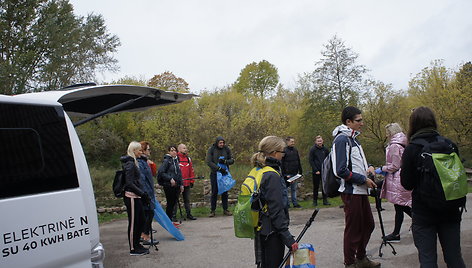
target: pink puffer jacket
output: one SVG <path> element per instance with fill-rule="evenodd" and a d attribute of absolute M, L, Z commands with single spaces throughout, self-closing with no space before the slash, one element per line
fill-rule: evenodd
<path fill-rule="evenodd" d="M 382 167 L 382 171 L 387 172 L 381 191 L 381 198 L 385 198 L 390 202 L 394 204 L 411 207 L 412 202 L 411 191 L 408 191 L 403 188 L 400 181 L 401 161 L 402 156 L 404 148 L 407 144 L 407 138 L 404 133 L 397 133 L 392 137 L 386 150 L 386 164 Z"/>

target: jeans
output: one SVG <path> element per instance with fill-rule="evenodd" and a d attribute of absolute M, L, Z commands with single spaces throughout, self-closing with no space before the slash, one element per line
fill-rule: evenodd
<path fill-rule="evenodd" d="M 296 180 L 295 182 L 289 183 L 291 184 L 287 187 L 290 189 L 291 201 L 295 207 L 296 204 L 297 205 L 298 205 L 297 196 L 297 192 L 296 194 L 298 183 Z M 290 202 L 288 200 L 287 204 L 288 208 L 290 206 Z M 295 175 L 290 175 L 290 177 L 293 176 Z"/>
<path fill-rule="evenodd" d="M 445 262 L 446 262 L 448 268 L 466 268 L 461 254 L 460 237 L 460 222 L 452 223 L 442 223 L 427 225 L 422 225 L 415 223 L 413 213 L 413 224 L 412 228 L 414 243 L 417 248 L 421 268 L 437 268 L 437 239 L 439 238 L 443 253 Z"/>

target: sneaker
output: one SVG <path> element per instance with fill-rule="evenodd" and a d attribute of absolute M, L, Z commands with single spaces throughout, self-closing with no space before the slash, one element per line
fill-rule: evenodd
<path fill-rule="evenodd" d="M 209 215 L 209 217 L 215 217 L 215 211 L 211 211 Z"/>
<path fill-rule="evenodd" d="M 145 240 L 143 241 L 143 245 L 151 245 L 151 241 L 150 238 L 149 240 Z M 157 240 L 153 239 L 153 243 L 152 244 L 155 245 L 159 244 L 159 240 Z"/>
<path fill-rule="evenodd" d="M 197 220 L 198 219 L 190 214 L 188 214 L 187 217 L 187 219 L 193 220 Z"/>
<path fill-rule="evenodd" d="M 357 261 L 355 268 L 378 268 L 382 265 L 378 262 L 375 262 L 367 258 L 367 256 L 362 259 Z"/>
<path fill-rule="evenodd" d="M 152 233 L 157 233 L 157 230 L 153 229 L 152 228 Z"/>
<path fill-rule="evenodd" d="M 392 242 L 397 243 L 395 242 L 400 242 L 400 237 L 399 233 L 398 235 L 394 235 L 393 233 L 391 234 L 390 234 L 384 237 L 384 240 L 388 242 Z"/>
<path fill-rule="evenodd" d="M 174 227 L 179 228 L 180 228 L 180 226 L 181 224 L 177 222 L 172 222 L 174 226 Z"/>
<path fill-rule="evenodd" d="M 227 216 L 232 216 L 233 214 L 228 210 L 224 210 L 223 214 Z"/>
<path fill-rule="evenodd" d="M 297 204 L 294 204 L 293 207 L 296 208 L 301 208 L 301 205 Z"/>
<path fill-rule="evenodd" d="M 144 255 L 149 254 L 149 250 L 144 248 L 135 248 L 135 249 L 130 251 L 130 255 L 133 256 L 140 256 Z"/>

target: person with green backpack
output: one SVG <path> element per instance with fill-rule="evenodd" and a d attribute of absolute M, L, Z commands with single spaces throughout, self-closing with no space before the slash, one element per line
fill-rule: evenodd
<path fill-rule="evenodd" d="M 418 251 L 420 267 L 437 268 L 437 243 L 438 237 L 441 244 L 445 262 L 449 268 L 461 268 L 466 267 L 461 254 L 460 237 L 460 225 L 463 210 L 465 206 L 467 190 L 467 181 L 464 168 L 459 158 L 457 146 L 451 141 L 441 136 L 437 130 L 437 123 L 433 111 L 427 107 L 420 107 L 413 110 L 409 120 L 409 129 L 408 134 L 409 144 L 403 153 L 400 177 L 402 186 L 407 190 L 412 190 L 412 230 L 414 243 Z"/>
<path fill-rule="evenodd" d="M 257 263 L 259 254 L 261 267 L 278 267 L 282 261 L 284 256 L 285 246 L 295 252 L 298 248 L 298 244 L 294 239 L 288 229 L 289 221 L 288 209 L 286 205 L 288 200 L 286 184 L 281 175 L 281 160 L 284 154 L 285 142 L 282 138 L 274 136 L 267 136 L 260 141 L 258 148 L 258 152 L 253 155 L 251 159 L 251 163 L 255 169 L 264 169 L 257 194 L 253 196 L 252 204 L 254 209 L 259 209 L 258 223 L 255 240 L 256 246 L 256 265 Z"/>

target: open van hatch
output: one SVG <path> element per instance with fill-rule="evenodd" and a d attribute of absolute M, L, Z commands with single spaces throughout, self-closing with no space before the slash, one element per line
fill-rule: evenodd
<path fill-rule="evenodd" d="M 192 97 L 199 96 L 191 93 L 182 93 L 166 91 L 150 87 L 123 85 L 100 85 L 98 86 L 89 86 L 66 90 L 62 90 L 32 93 L 17 95 L 18 97 L 33 98 L 41 98 L 50 100 L 54 100 L 62 104 L 65 111 L 71 116 L 87 116 L 86 118 L 74 123 L 74 127 L 106 114 L 127 111 L 141 111 L 152 107 L 179 103 L 192 98 Z"/>

